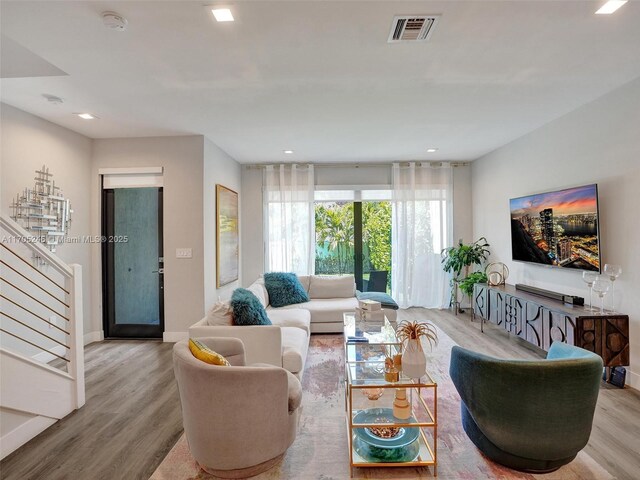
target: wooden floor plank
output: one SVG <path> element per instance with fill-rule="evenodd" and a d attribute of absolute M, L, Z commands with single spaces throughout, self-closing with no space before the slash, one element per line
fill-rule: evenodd
<path fill-rule="evenodd" d="M 85 350 L 86 370 L 86 406 L 63 419 L 5 459 L 0 464 L 0 476 L 3 480 L 44 479 L 48 480 L 81 478 L 119 480 L 147 480 L 182 433 L 182 420 L 177 389 L 173 374 L 171 354 L 172 344 L 152 341 L 111 341 L 90 344 Z M 640 470 L 640 393 L 635 390 L 604 387 L 600 394 L 591 439 L 585 451 L 619 480 L 634 480 Z M 497 357 L 532 359 L 543 357 L 545 353 L 489 324 L 481 334 L 479 322 L 471 322 L 468 314 L 454 316 L 449 311 L 411 309 L 400 312 L 399 319 L 431 320 L 459 345 Z"/>

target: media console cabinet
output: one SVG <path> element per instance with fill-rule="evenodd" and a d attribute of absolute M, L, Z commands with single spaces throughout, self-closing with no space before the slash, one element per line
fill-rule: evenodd
<path fill-rule="evenodd" d="M 546 351 L 554 341 L 565 342 L 596 353 L 601 356 L 606 367 L 623 366 L 629 365 L 629 316 L 621 314 L 606 312 L 602 314 L 598 311 L 592 312 L 582 306 L 575 306 L 515 289 L 513 285 L 491 286 L 484 284 L 474 284 L 472 304 L 472 318 L 479 317 L 496 325 L 538 347 Z"/>

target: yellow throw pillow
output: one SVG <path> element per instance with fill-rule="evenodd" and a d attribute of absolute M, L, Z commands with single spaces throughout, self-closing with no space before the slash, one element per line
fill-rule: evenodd
<path fill-rule="evenodd" d="M 189 348 L 194 357 L 206 363 L 214 365 L 223 366 L 230 366 L 230 363 L 221 355 L 212 350 L 198 340 L 190 339 L 189 342 Z"/>

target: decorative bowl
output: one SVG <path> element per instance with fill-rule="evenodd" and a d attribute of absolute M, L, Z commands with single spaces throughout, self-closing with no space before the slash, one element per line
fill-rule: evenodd
<path fill-rule="evenodd" d="M 382 396 L 384 392 L 384 388 L 368 388 L 362 390 L 363 395 L 364 395 L 370 400 L 377 400 Z"/>
<path fill-rule="evenodd" d="M 401 427 L 393 430 L 394 435 L 387 438 L 376 435 L 381 430 L 366 428 L 354 428 L 353 446 L 356 452 L 367 461 L 381 463 L 390 463 L 409 462 L 415 460 L 419 453 L 419 427 Z M 373 408 L 360 411 L 353 419 L 353 424 L 364 423 L 388 423 L 392 428 L 398 421 L 393 415 L 393 410 L 389 408 Z M 417 423 L 413 416 L 401 423 Z"/>

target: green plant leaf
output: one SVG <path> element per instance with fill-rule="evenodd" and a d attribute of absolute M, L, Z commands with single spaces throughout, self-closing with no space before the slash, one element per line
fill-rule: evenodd
<path fill-rule="evenodd" d="M 486 282 L 486 275 L 482 272 L 473 272 L 464 279 L 460 280 L 462 271 L 473 265 L 477 265 L 481 266 L 487 259 L 490 252 L 488 248 L 490 246 L 485 237 L 481 237 L 470 245 L 466 245 L 460 242 L 457 247 L 450 247 L 443 249 L 441 253 L 442 259 L 441 261 L 444 271 L 451 273 L 453 277 L 452 281 L 458 281 L 460 290 L 467 295 L 471 295 L 473 291 L 473 283 Z M 452 289 L 452 295 L 451 304 L 455 303 L 455 289 Z"/>

